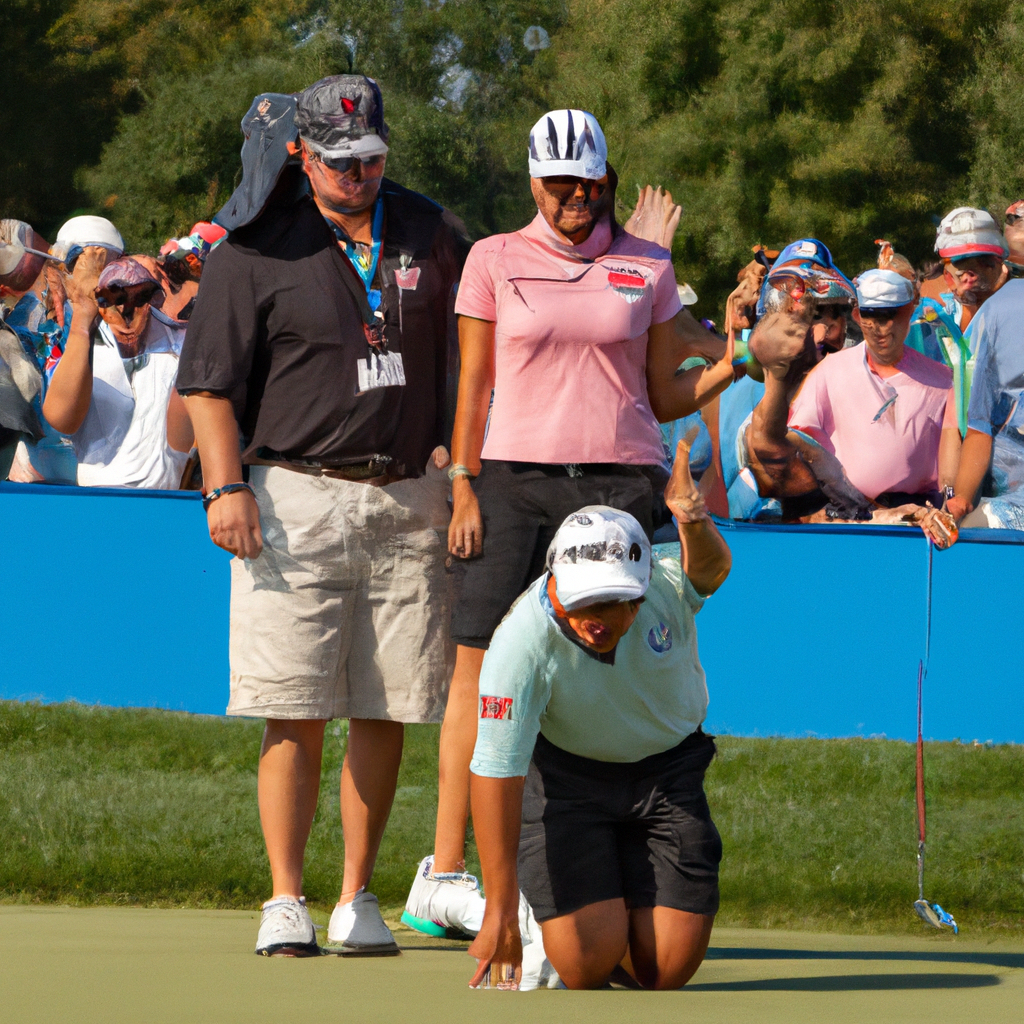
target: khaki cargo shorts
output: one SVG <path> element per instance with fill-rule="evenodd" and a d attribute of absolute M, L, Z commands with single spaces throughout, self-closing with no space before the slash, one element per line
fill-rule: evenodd
<path fill-rule="evenodd" d="M 381 486 L 302 474 L 281 467 L 251 466 L 250 479 L 259 506 L 264 548 L 257 560 L 232 559 L 229 715 L 282 719 L 366 718 L 410 723 L 439 722 L 443 716 L 455 654 L 450 635 L 449 579 L 446 571 L 448 510 L 446 474 L 431 463 L 425 476 Z"/>

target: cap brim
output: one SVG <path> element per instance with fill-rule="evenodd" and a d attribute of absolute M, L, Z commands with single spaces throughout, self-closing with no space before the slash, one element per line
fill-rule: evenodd
<path fill-rule="evenodd" d="M 566 611 L 574 611 L 592 604 L 606 602 L 636 600 L 644 596 L 647 588 L 637 583 L 631 586 L 601 586 L 575 592 L 570 600 L 564 600 L 561 594 L 558 594 L 559 600 Z M 558 590 L 556 578 L 556 594 Z"/>
<path fill-rule="evenodd" d="M 307 146 L 319 156 L 328 159 L 359 158 L 359 159 L 386 154 L 389 148 L 382 138 L 376 134 L 368 134 L 352 140 L 345 140 L 331 147 L 327 147 L 302 137 Z"/>
<path fill-rule="evenodd" d="M 895 305 L 866 305 L 862 303 L 858 303 L 858 307 L 862 312 L 873 313 L 890 313 L 894 314 L 908 305 L 914 304 L 912 298 L 905 302 Z"/>
<path fill-rule="evenodd" d="M 585 180 L 598 180 L 607 174 L 607 161 L 548 160 L 538 161 L 531 158 L 529 162 L 530 177 L 539 178 L 562 176 L 571 176 L 581 178 Z"/>

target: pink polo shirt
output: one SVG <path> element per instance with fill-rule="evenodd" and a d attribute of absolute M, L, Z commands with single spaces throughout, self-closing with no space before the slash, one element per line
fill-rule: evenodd
<path fill-rule="evenodd" d="M 573 247 L 559 240 L 540 214 L 521 231 L 484 238 L 473 246 L 462 274 L 455 309 L 458 314 L 495 323 L 495 389 L 482 458 L 523 462 L 653 464 L 664 461 L 661 433 L 648 399 L 645 370 L 649 326 L 670 320 L 681 308 L 668 251 L 622 231 L 613 241 L 609 222 L 601 222 L 583 244 Z"/>
<path fill-rule="evenodd" d="M 788 424 L 812 436 L 840 460 L 852 484 L 870 499 L 891 491 L 921 494 L 937 490 L 939 440 L 943 428 L 957 428 L 951 369 L 906 347 L 894 375 L 884 378 L 868 368 L 866 346 L 862 344 L 829 355 L 810 372 L 791 407 Z"/>

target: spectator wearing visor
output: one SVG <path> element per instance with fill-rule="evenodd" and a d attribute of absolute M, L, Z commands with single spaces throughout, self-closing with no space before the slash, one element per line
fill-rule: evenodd
<path fill-rule="evenodd" d="M 605 504 L 630 512 L 650 537 L 653 529 L 652 473 L 660 474 L 664 455 L 659 425 L 694 412 L 733 381 L 731 353 L 711 366 L 675 375 L 688 352 L 675 323 L 682 308 L 668 251 L 619 228 L 613 216 L 616 179 L 601 126 L 590 112 L 563 108 L 542 116 L 530 131 L 527 156 L 537 215 L 527 227 L 476 242 L 467 261 L 457 300 L 461 369 L 453 439 L 452 495 L 454 507 L 447 545 L 457 561 L 459 593 L 451 624 L 458 655 L 441 736 L 439 802 L 434 854 L 421 860 L 402 921 L 433 935 L 453 927 L 472 934 L 481 926 L 483 903 L 474 878 L 463 873 L 470 762 L 476 731 L 479 670 L 491 636 L 516 597 L 543 572 L 547 547 L 565 516 L 586 504 Z"/>
<path fill-rule="evenodd" d="M 763 279 L 755 310 L 756 322 L 748 337 L 748 348 L 763 368 L 764 384 L 751 381 L 746 387 L 723 396 L 720 413 L 720 438 L 723 475 L 728 494 L 730 515 L 736 518 L 796 518 L 825 503 L 819 492 L 819 480 L 800 452 L 805 440 L 791 435 L 786 426 L 790 403 L 812 368 L 842 349 L 846 341 L 847 319 L 857 297 L 852 283 L 836 266 L 829 250 L 819 239 L 809 238 L 794 240 L 781 251 Z M 819 472 L 825 472 L 830 481 L 841 469 L 826 458 L 816 458 Z M 853 496 L 854 507 L 863 505 L 863 496 Z"/>
<path fill-rule="evenodd" d="M 165 298 L 158 279 L 138 260 L 125 256 L 108 263 L 109 248 L 89 244 L 76 256 L 68 287 L 73 312 L 65 349 L 53 366 L 43 406 L 44 415 L 53 428 L 70 436 L 78 461 L 77 478 L 79 485 L 164 489 L 178 489 L 187 456 L 170 443 L 184 435 L 178 444 L 187 453 L 191 432 L 183 404 L 173 390 L 184 333 L 156 320 L 151 313 Z"/>
<path fill-rule="evenodd" d="M 265 903 L 255 951 L 264 955 L 316 955 L 319 947 L 302 892 L 303 857 L 318 798 L 324 727 L 330 718 L 350 721 L 340 787 L 345 856 L 340 896 L 329 923 L 328 939 L 354 954 L 392 954 L 398 949 L 368 888 L 394 796 L 406 724 L 441 721 L 452 664 L 445 541 L 449 518 L 443 437 L 451 296 L 467 249 L 459 222 L 435 203 L 383 177 L 389 136 L 378 84 L 360 75 L 340 75 L 319 80 L 293 99 L 279 94 L 258 96 L 247 116 L 253 137 L 268 142 L 257 152 L 242 146 L 256 177 L 241 184 L 226 208 L 234 226 L 206 262 L 179 369 L 178 386 L 192 415 L 204 472 L 208 521 L 212 541 L 232 553 L 229 714 L 267 719 L 259 770 L 259 806 L 272 876 L 272 899 Z M 299 157 L 309 190 L 297 190 L 286 153 Z"/>
<path fill-rule="evenodd" d="M 519 888 L 533 909 L 550 963 L 568 989 L 599 988 L 614 976 L 645 988 L 677 989 L 688 981 L 704 958 L 718 905 L 718 871 L 722 848 L 703 790 L 704 772 L 715 752 L 714 741 L 701 730 L 709 697 L 698 657 L 695 615 L 728 575 L 732 559 L 689 474 L 687 445 L 694 431 L 679 446 L 664 500 L 677 519 L 681 561 L 653 560 L 648 538 L 636 519 L 620 510 L 590 505 L 565 518 L 547 552 L 547 571 L 525 591 L 497 629 L 482 665 L 478 732 L 472 763 L 472 818 L 488 897 L 483 927 L 469 952 L 479 960 L 474 985 L 488 972 L 523 968 L 538 937 L 523 934 Z"/>
<path fill-rule="evenodd" d="M 946 547 L 954 534 L 949 516 L 934 513 L 951 494 L 959 457 L 960 439 L 956 418 L 950 369 L 904 346 L 914 308 L 914 288 L 906 278 L 891 270 L 871 269 L 856 278 L 858 306 L 852 314 L 863 331 L 864 343 L 833 355 L 812 370 L 792 403 L 788 422 L 789 430 L 811 438 L 840 463 L 850 484 L 875 506 L 890 509 L 906 506 L 925 508 L 929 514 L 915 520 L 939 546 Z"/>

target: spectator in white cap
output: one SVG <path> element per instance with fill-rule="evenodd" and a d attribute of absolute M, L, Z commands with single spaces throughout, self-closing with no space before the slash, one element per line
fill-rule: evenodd
<path fill-rule="evenodd" d="M 938 229 L 935 250 L 942 261 L 945 279 L 952 292 L 942 294 L 946 310 L 967 339 L 971 321 L 983 303 L 1005 283 L 1009 274 L 1004 262 L 1009 255 L 1009 246 L 995 221 L 987 211 L 969 207 L 958 207 L 943 218 Z"/>
<path fill-rule="evenodd" d="M 469 952 L 479 961 L 471 986 L 515 987 L 541 937 L 550 963 L 539 979 L 552 988 L 558 975 L 570 989 L 600 988 L 612 977 L 650 989 L 678 989 L 690 979 L 704 958 L 718 906 L 718 868 L 723 848 L 703 791 L 704 772 L 715 753 L 714 739 L 701 731 L 708 700 L 704 672 L 698 659 L 695 613 L 729 575 L 731 552 L 706 511 L 689 472 L 689 434 L 679 445 L 664 500 L 677 519 L 682 561 L 655 560 L 645 531 L 632 515 L 606 506 L 586 506 L 565 518 L 547 552 L 547 571 L 522 594 L 495 633 L 481 668 L 477 739 L 471 767 L 473 823 L 487 894 L 484 924 Z M 520 910 L 520 888 L 533 912 Z"/>
<path fill-rule="evenodd" d="M 452 445 L 453 514 L 447 537 L 460 585 L 451 623 L 458 652 L 441 735 L 439 800 L 434 852 L 421 861 L 402 921 L 426 933 L 440 935 L 452 927 L 473 935 L 481 924 L 482 900 L 474 879 L 464 873 L 464 845 L 479 670 L 493 632 L 519 593 L 542 573 L 548 544 L 566 515 L 586 504 L 612 505 L 632 513 L 650 535 L 654 530 L 652 473 L 664 480 L 660 425 L 694 412 L 733 381 L 731 358 L 722 346 L 713 365 L 675 374 L 689 351 L 691 331 L 712 339 L 682 308 L 669 251 L 620 227 L 614 217 L 616 178 L 601 125 L 589 111 L 560 108 L 542 116 L 532 128 L 525 148 L 537 215 L 525 228 L 477 241 L 468 257 L 457 296 L 461 369 Z"/>
<path fill-rule="evenodd" d="M 73 270 L 76 256 L 88 247 L 103 247 L 109 254 L 109 260 L 114 260 L 125 253 L 125 243 L 118 229 L 106 218 L 90 215 L 82 215 L 70 218 L 59 230 L 54 245 L 54 252 L 66 259 L 69 265 L 69 272 Z"/>
<path fill-rule="evenodd" d="M 938 546 L 947 546 L 952 535 L 950 517 L 936 511 L 952 493 L 960 445 L 950 368 L 904 346 L 914 309 L 914 288 L 908 279 L 892 270 L 870 269 L 855 279 L 859 307 L 852 314 L 862 330 L 865 343 L 834 354 L 813 369 L 790 407 L 789 428 L 811 438 L 839 460 L 851 484 L 878 507 L 891 509 L 906 506 L 928 510 L 915 519 Z"/>

